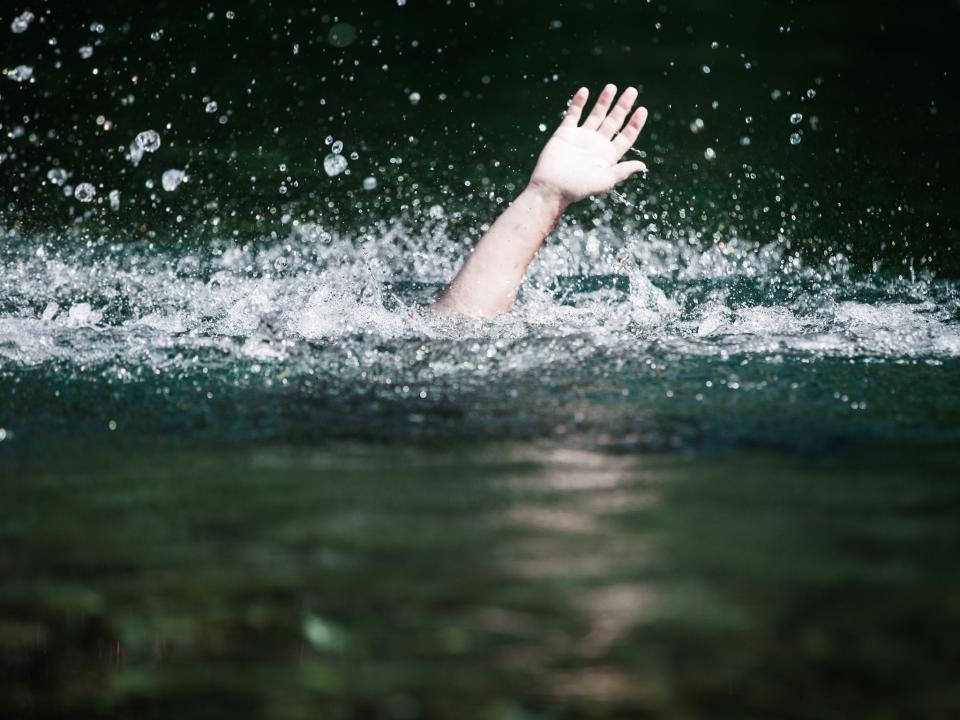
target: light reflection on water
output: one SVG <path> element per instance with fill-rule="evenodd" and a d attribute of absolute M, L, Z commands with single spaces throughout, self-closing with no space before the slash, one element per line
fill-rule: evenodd
<path fill-rule="evenodd" d="M 940 711 L 953 703 L 949 647 L 935 641 L 958 630 L 956 565 L 958 490 L 946 474 L 958 462 L 955 451 L 784 458 L 756 453 L 630 456 L 574 450 L 551 443 L 482 445 L 436 450 L 338 443 L 321 450 L 269 445 L 255 450 L 163 447 L 138 443 L 80 455 L 74 448 L 4 478 L 3 575 L 17 580 L 2 587 L 3 698 L 8 708 L 115 708 L 141 713 L 160 706 L 187 717 L 206 717 L 228 706 L 247 716 L 299 717 L 306 712 L 444 717 L 613 716 L 629 712 L 763 714 L 789 705 L 800 686 L 807 697 L 801 717 L 817 717 L 840 708 Z"/>

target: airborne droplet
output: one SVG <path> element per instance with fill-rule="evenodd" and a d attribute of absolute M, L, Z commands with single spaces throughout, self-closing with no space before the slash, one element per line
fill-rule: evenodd
<path fill-rule="evenodd" d="M 187 177 L 183 171 L 176 169 L 168 169 L 163 174 L 161 180 L 164 191 L 171 192 L 176 190 L 179 185 L 187 180 Z"/>
<path fill-rule="evenodd" d="M 96 194 L 96 189 L 92 184 L 84 182 L 77 185 L 74 190 L 74 197 L 79 201 L 85 203 L 92 201 Z"/>
<path fill-rule="evenodd" d="M 347 159 L 340 154 L 328 154 L 324 161 L 324 169 L 328 176 L 336 176 L 342 173 L 346 168 L 348 164 Z"/>
<path fill-rule="evenodd" d="M 153 130 L 145 130 L 137 135 L 135 139 L 135 144 L 138 149 L 148 152 L 155 152 L 161 146 L 161 140 L 159 134 Z"/>
<path fill-rule="evenodd" d="M 24 33 L 27 30 L 34 19 L 34 15 L 31 11 L 26 10 L 14 19 L 11 23 L 11 31 L 16 34 Z"/>

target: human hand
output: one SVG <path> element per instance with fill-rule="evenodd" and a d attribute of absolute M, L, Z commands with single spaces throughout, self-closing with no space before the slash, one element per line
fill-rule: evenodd
<path fill-rule="evenodd" d="M 587 88 L 582 88 L 575 94 L 563 120 L 542 151 L 530 181 L 530 187 L 566 205 L 591 196 L 612 190 L 615 185 L 636 173 L 647 170 L 645 164 L 639 161 L 619 162 L 625 153 L 632 147 L 645 123 L 648 111 L 642 106 L 634 112 L 624 127 L 624 122 L 639 93 L 633 86 L 626 89 L 611 110 L 617 87 L 609 83 L 601 93 L 594 108 L 581 126 L 579 122 L 589 94 Z"/>

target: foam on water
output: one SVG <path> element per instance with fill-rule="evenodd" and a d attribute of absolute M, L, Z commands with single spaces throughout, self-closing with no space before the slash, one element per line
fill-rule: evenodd
<path fill-rule="evenodd" d="M 564 228 L 535 261 L 514 313 L 489 322 L 437 317 L 424 308 L 453 273 L 459 261 L 440 221 L 428 236 L 418 237 L 411 221 L 380 224 L 381 237 L 336 235 L 315 224 L 298 224 L 284 241 L 243 245 L 226 242 L 182 256 L 137 244 L 74 250 L 52 238 L 17 238 L 2 262 L 2 330 L 0 354 L 11 365 L 35 365 L 60 356 L 83 363 L 112 354 L 120 358 L 147 343 L 192 345 L 250 338 L 268 326 L 272 337 L 286 344 L 312 340 L 330 342 L 363 334 L 373 342 L 410 338 L 435 339 L 508 337 L 533 341 L 577 333 L 626 352 L 634 345 L 664 344 L 693 354 L 780 351 L 817 355 L 950 358 L 960 354 L 957 287 L 947 281 L 854 278 L 841 271 L 805 267 L 786 254 L 783 240 L 761 245 L 735 240 L 705 250 L 639 233 L 624 236 L 608 228 Z M 43 316 L 51 302 L 65 309 L 51 319 Z M 134 333 L 140 339 L 133 348 L 125 341 Z M 70 336 L 83 331 L 83 342 Z"/>
<path fill-rule="evenodd" d="M 356 433 L 382 422 L 383 403 L 397 404 L 400 425 L 430 423 L 423 413 L 463 413 L 497 432 L 543 432 L 566 427 L 571 418 L 607 435 L 635 437 L 649 413 L 661 413 L 651 424 L 657 429 L 680 412 L 681 434 L 708 422 L 724 424 L 730 412 L 757 417 L 787 405 L 806 417 L 832 416 L 834 403 L 843 403 L 846 412 L 860 411 L 889 389 L 867 374 L 849 375 L 841 366 L 939 366 L 960 359 L 960 287 L 931 277 L 903 278 L 853 277 L 839 255 L 817 268 L 800 263 L 783 237 L 766 244 L 749 243 L 732 234 L 708 247 L 679 236 L 659 237 L 646 228 L 564 225 L 533 264 L 514 312 L 491 321 L 435 316 L 427 307 L 460 264 L 464 247 L 443 213 L 427 211 L 425 219 L 396 219 L 344 235 L 315 223 L 294 223 L 287 238 L 252 242 L 214 241 L 187 251 L 179 245 L 88 243 L 87 248 L 58 237 L 24 237 L 11 230 L 0 273 L 0 381 L 16 383 L 34 370 L 65 390 L 75 382 L 130 386 L 161 382 L 159 393 L 179 393 L 179 414 L 201 390 L 213 397 L 253 388 L 269 397 L 290 383 L 301 388 L 289 402 L 322 403 L 333 416 L 352 406 Z M 591 394 L 624 400 L 615 409 L 609 400 L 573 408 Z M 885 400 L 884 418 L 896 411 Z"/>

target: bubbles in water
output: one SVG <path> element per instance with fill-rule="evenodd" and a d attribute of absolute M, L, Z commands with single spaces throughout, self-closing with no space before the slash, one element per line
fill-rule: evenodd
<path fill-rule="evenodd" d="M 333 154 L 341 154 L 343 149 L 343 142 L 338 140 L 332 143 L 331 150 Z"/>
<path fill-rule="evenodd" d="M 105 30 L 105 26 L 101 23 L 97 22 L 92 22 L 89 27 L 90 31 L 99 34 L 103 34 Z"/>
<path fill-rule="evenodd" d="M 135 139 L 135 145 L 139 150 L 153 153 L 160 148 L 161 141 L 159 134 L 153 130 L 145 130 L 137 135 Z"/>
<path fill-rule="evenodd" d="M 409 100 L 412 105 L 416 105 L 420 103 L 421 99 L 421 94 L 418 92 L 412 92 L 409 96 Z"/>
<path fill-rule="evenodd" d="M 401 7 L 406 5 L 406 0 L 396 0 L 398 6 L 402 6 Z"/>
<path fill-rule="evenodd" d="M 205 108 L 205 112 L 209 114 L 217 113 L 218 109 L 218 105 L 216 101 L 211 100 L 206 103 Z"/>
<path fill-rule="evenodd" d="M 709 161 L 712 161 L 716 159 L 716 151 L 712 148 L 708 147 L 704 152 L 704 158 Z"/>
<path fill-rule="evenodd" d="M 172 192 L 178 188 L 180 184 L 186 181 L 187 177 L 182 170 L 174 169 L 168 169 L 163 174 L 161 179 L 163 189 L 168 192 Z"/>
<path fill-rule="evenodd" d="M 800 133 L 795 132 L 790 135 L 789 141 L 791 145 L 799 145 L 802 140 Z"/>
<path fill-rule="evenodd" d="M 8 78 L 16 82 L 24 82 L 30 79 L 33 74 L 33 68 L 30 66 L 24 65 L 20 65 L 11 69 L 7 69 L 5 72 Z"/>
<path fill-rule="evenodd" d="M 346 168 L 348 164 L 347 159 L 340 154 L 328 154 L 324 161 L 324 169 L 328 176 L 332 177 L 341 174 Z"/>
<path fill-rule="evenodd" d="M 68 171 L 62 168 L 53 168 L 48 171 L 47 176 L 49 182 L 59 187 L 64 185 L 70 174 Z"/>
<path fill-rule="evenodd" d="M 695 134 L 698 134 L 704 127 L 704 121 L 700 118 L 695 118 L 690 124 L 690 131 Z"/>
<path fill-rule="evenodd" d="M 120 209 L 121 194 L 119 190 L 114 189 L 110 191 L 109 196 L 109 203 L 112 211 L 117 211 Z"/>
<path fill-rule="evenodd" d="M 770 98 L 775 101 L 780 100 L 783 94 L 782 91 L 778 89 L 774 89 L 771 93 Z"/>
<path fill-rule="evenodd" d="M 541 133 L 546 132 L 547 128 L 546 124 L 542 123 L 538 124 L 538 128 Z"/>
<path fill-rule="evenodd" d="M 79 202 L 87 203 L 92 201 L 96 194 L 96 189 L 92 184 L 84 182 L 77 185 L 74 190 L 74 196 Z"/>
<path fill-rule="evenodd" d="M 79 54 L 82 59 L 88 59 L 92 57 L 94 53 L 93 46 L 86 45 L 82 46 L 78 49 Z"/>
<path fill-rule="evenodd" d="M 797 125 L 801 123 L 803 119 L 803 114 L 796 112 L 790 115 L 790 124 Z"/>
<path fill-rule="evenodd" d="M 740 139 L 740 145 L 745 147 L 750 145 L 751 143 L 751 138 L 748 136 L 742 136 Z"/>
<path fill-rule="evenodd" d="M 363 181 L 363 189 L 367 191 L 371 191 L 377 188 L 377 182 L 376 178 L 372 176 L 367 176 Z"/>
<path fill-rule="evenodd" d="M 14 18 L 11 24 L 11 31 L 16 34 L 24 33 L 29 27 L 35 17 L 31 11 L 27 10 Z"/>
<path fill-rule="evenodd" d="M 709 65 L 704 65 L 703 64 L 702 69 L 703 74 L 708 75 L 711 73 L 711 69 Z"/>
<path fill-rule="evenodd" d="M 816 98 L 816 94 L 817 94 L 815 90 L 811 88 L 806 91 L 806 96 L 810 99 Z"/>

